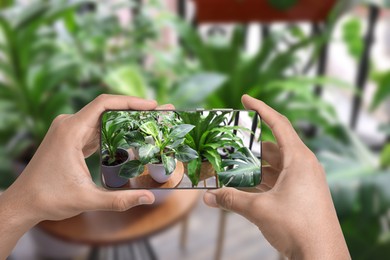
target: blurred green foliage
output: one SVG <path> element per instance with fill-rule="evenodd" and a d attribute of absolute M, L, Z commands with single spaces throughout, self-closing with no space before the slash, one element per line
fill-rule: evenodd
<path fill-rule="evenodd" d="M 384 168 L 389 168 L 390 166 L 390 144 L 387 144 L 384 148 L 381 154 L 380 161 L 381 167 Z"/>
<path fill-rule="evenodd" d="M 327 171 L 335 204 L 345 237 L 353 259 L 386 259 L 390 252 L 390 232 L 388 227 L 390 223 L 389 213 L 390 203 L 390 196 L 388 189 L 390 182 L 390 147 L 385 144 L 380 154 L 379 161 L 352 133 L 348 133 L 349 138 L 354 138 L 353 146 L 344 146 L 335 153 L 339 157 L 331 159 L 328 163 L 334 169 Z M 362 19 L 353 15 L 345 21 L 342 28 L 342 38 L 349 53 L 356 63 L 360 61 L 364 48 Z M 370 79 L 375 83 L 377 88 L 370 106 L 371 112 L 387 101 L 390 95 L 390 79 L 388 71 L 377 71 L 375 60 L 371 59 L 370 64 Z M 388 126 L 384 125 L 379 129 L 389 136 Z"/>
<path fill-rule="evenodd" d="M 13 141 L 11 154 L 15 157 L 20 155 L 28 149 L 34 150 L 38 147 L 53 119 L 58 114 L 71 112 L 69 101 L 69 89 L 63 83 L 71 79 L 75 71 L 74 63 L 68 59 L 60 52 L 55 32 L 50 26 L 67 12 L 75 8 L 78 4 L 66 4 L 62 3 L 52 4 L 43 2 L 34 4 L 27 9 L 14 9 L 9 12 L 3 12 L 0 17 L 1 38 L 0 45 L 0 52 L 2 56 L 0 63 L 2 78 L 0 82 L 0 101 L 1 107 L 0 116 L 5 122 L 0 129 L 2 139 Z"/>
<path fill-rule="evenodd" d="M 376 83 L 377 87 L 376 91 L 371 104 L 371 110 L 375 110 L 376 109 L 383 103 L 389 100 L 390 96 L 390 70 L 388 71 L 381 72 L 377 71 L 372 72 L 372 77 L 371 75 L 372 80 Z"/>
<path fill-rule="evenodd" d="M 309 143 L 311 149 L 315 150 L 318 158 L 324 166 L 338 216 L 352 259 L 386 259 L 388 255 L 390 247 L 390 233 L 388 227 L 390 220 L 388 213 L 390 205 L 390 195 L 388 187 L 390 184 L 390 175 L 388 169 L 379 167 L 377 156 L 366 147 L 353 132 L 345 128 L 340 129 L 347 138 L 346 142 L 340 142 L 339 140 L 329 137 L 320 137 Z"/>
<path fill-rule="evenodd" d="M 333 108 L 314 94 L 314 85 L 333 85 L 346 88 L 350 87 L 333 79 L 307 76 L 307 62 L 300 58 L 300 52 L 311 50 L 309 64 L 316 60 L 322 44 L 330 40 L 329 31 L 314 38 L 294 26 L 271 32 L 254 54 L 250 55 L 243 49 L 246 39 L 245 30 L 239 26 L 233 30 L 232 36 L 201 37 L 198 31 L 162 8 L 161 2 L 155 0 L 140 8 L 136 1 L 120 1 L 116 4 L 105 1 L 78 1 L 71 4 L 63 0 L 52 1 L 34 0 L 27 4 L 12 5 L 12 1 L 2 1 L 0 6 L 0 122 L 0 187 L 7 188 L 14 179 L 11 168 L 13 158 L 29 160 L 42 139 L 55 116 L 61 113 L 70 113 L 78 110 L 100 93 L 106 92 L 155 98 L 161 103 L 173 103 L 179 108 L 207 107 L 212 108 L 241 108 L 240 95 L 247 93 L 261 99 L 288 117 L 298 131 L 308 124 L 316 125 L 320 131 L 317 137 L 306 141 L 316 152 L 326 168 L 336 208 L 353 258 L 364 259 L 381 259 L 389 254 L 389 234 L 386 227 L 390 197 L 388 190 L 390 184 L 389 165 L 390 151 L 388 145 L 383 151 L 380 164 L 375 156 L 351 133 L 340 126 Z M 361 33 L 362 27 L 356 20 L 350 20 L 343 27 L 343 38 L 350 54 L 358 61 L 363 48 Z M 372 76 L 378 87 L 372 106 L 374 110 L 390 96 L 388 71 Z M 158 47 L 155 42 L 162 38 L 162 30 L 166 26 L 180 35 L 182 46 L 166 49 Z M 135 10 L 137 15 L 130 25 L 122 27 L 115 12 L 124 8 Z M 98 182 L 98 157 L 93 157 L 88 160 L 91 172 Z M 272 140 L 272 133 L 265 127 L 262 133 L 265 139 Z M 82 8 L 86 3 L 92 6 L 93 12 Z M 153 7 L 160 11 L 158 16 L 151 15 Z M 284 48 L 277 47 L 284 42 Z"/>
<path fill-rule="evenodd" d="M 357 61 L 360 59 L 363 52 L 364 47 L 363 36 L 363 30 L 361 21 L 356 17 L 351 17 L 345 21 L 342 27 L 342 39 L 344 42 L 351 57 L 352 57 Z"/>

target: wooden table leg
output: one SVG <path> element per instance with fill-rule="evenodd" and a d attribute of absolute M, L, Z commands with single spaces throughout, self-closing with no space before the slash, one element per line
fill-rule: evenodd
<path fill-rule="evenodd" d="M 157 260 L 158 258 L 148 239 L 137 242 L 133 242 L 129 244 L 112 246 L 99 248 L 100 247 L 94 247 L 91 251 L 89 257 L 88 255 L 88 260 L 112 259 L 121 260 L 135 260 L 139 259 L 148 260 Z"/>
<path fill-rule="evenodd" d="M 222 259 L 222 254 L 224 241 L 226 225 L 226 221 L 228 212 L 224 210 L 220 210 L 220 217 L 218 234 L 217 241 L 217 246 L 215 256 L 215 260 L 219 260 Z"/>
<path fill-rule="evenodd" d="M 97 260 L 99 255 L 99 248 L 97 247 L 93 247 L 90 252 L 89 257 L 88 255 L 88 260 Z"/>
<path fill-rule="evenodd" d="M 147 257 L 148 255 L 149 257 L 148 259 L 152 260 L 156 260 L 159 258 L 156 255 L 156 254 L 151 245 L 149 240 L 147 239 L 146 238 L 143 242 L 144 245 L 147 253 Z"/>
<path fill-rule="evenodd" d="M 188 235 L 189 215 L 188 215 L 183 219 L 182 224 L 182 228 L 180 238 L 180 246 L 181 250 L 185 250 L 186 248 Z"/>

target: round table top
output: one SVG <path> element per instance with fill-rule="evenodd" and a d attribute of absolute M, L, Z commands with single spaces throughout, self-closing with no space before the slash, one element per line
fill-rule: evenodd
<path fill-rule="evenodd" d="M 176 190 L 171 192 L 165 201 L 159 205 L 148 205 L 135 207 L 125 212 L 90 212 L 84 213 L 72 218 L 60 221 L 47 221 L 41 222 L 38 226 L 48 233 L 61 239 L 71 242 L 96 246 L 97 245 L 111 245 L 145 238 L 163 230 L 184 219 L 191 211 L 195 207 L 200 195 L 200 191 L 196 190 Z M 171 191 L 162 191 L 166 193 Z"/>

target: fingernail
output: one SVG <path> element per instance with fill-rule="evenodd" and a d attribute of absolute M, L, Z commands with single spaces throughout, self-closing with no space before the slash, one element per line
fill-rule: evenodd
<path fill-rule="evenodd" d="M 214 207 L 218 207 L 217 201 L 216 199 L 216 195 L 209 191 L 205 193 L 204 198 L 205 201 L 208 206 Z"/>
<path fill-rule="evenodd" d="M 253 99 L 255 98 L 248 94 L 243 95 L 246 96 L 252 99 Z"/>
<path fill-rule="evenodd" d="M 164 109 L 169 108 L 172 106 L 168 104 L 166 104 L 164 105 L 159 106 L 160 109 Z"/>
<path fill-rule="evenodd" d="M 147 196 L 141 196 L 139 199 L 139 204 L 152 204 L 153 202 L 153 200 Z"/>
<path fill-rule="evenodd" d="M 148 102 L 152 103 L 156 105 L 158 104 L 156 100 L 145 100 Z"/>

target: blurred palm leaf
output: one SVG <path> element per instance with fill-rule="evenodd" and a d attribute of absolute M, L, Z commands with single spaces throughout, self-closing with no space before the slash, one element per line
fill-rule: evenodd
<path fill-rule="evenodd" d="M 371 105 L 371 110 L 375 110 L 381 104 L 387 100 L 390 96 L 390 71 L 386 71 L 388 72 L 379 72 L 373 73 L 372 78 L 376 84 L 377 85 L 377 89 L 374 95 Z"/>
<path fill-rule="evenodd" d="M 390 248 L 390 239 L 387 239 L 390 235 L 388 228 L 390 221 L 388 214 L 390 207 L 390 194 L 389 190 L 390 180 L 390 170 L 379 168 L 379 163 L 374 154 L 368 150 L 362 142 L 358 139 L 356 135 L 347 129 L 340 129 L 341 133 L 347 136 L 346 141 L 342 142 L 334 138 L 323 136 L 319 137 L 313 142 L 309 143 L 311 148 L 317 150 L 317 157 L 324 166 L 334 202 L 341 225 L 351 254 L 353 259 L 385 259 L 388 255 L 388 248 Z"/>
<path fill-rule="evenodd" d="M 250 56 L 243 50 L 246 39 L 245 31 L 241 27 L 237 27 L 230 38 L 219 40 L 204 40 L 195 29 L 184 26 L 179 26 L 185 47 L 202 69 L 224 75 L 226 79 L 222 86 L 216 90 L 215 94 L 207 98 L 207 107 L 213 108 L 217 107 L 226 108 L 241 108 L 240 95 L 249 94 L 260 99 L 283 114 L 287 116 L 295 127 L 300 126 L 301 123 L 309 123 L 326 132 L 332 133 L 334 127 L 339 123 L 335 112 L 331 105 L 325 102 L 315 95 L 315 86 L 334 86 L 346 88 L 352 90 L 352 86 L 338 80 L 324 77 L 308 77 L 298 68 L 302 62 L 298 59 L 300 51 L 312 49 L 314 58 L 318 55 L 318 50 L 329 36 L 329 31 L 317 37 L 303 37 L 301 32 L 297 32 L 297 27 L 291 27 L 281 32 L 271 33 L 269 37 L 264 39 L 260 48 L 254 55 Z M 280 51 L 277 47 L 287 33 L 297 40 L 287 44 L 285 50 Z M 269 140 L 273 138 L 270 130 L 264 127 L 264 140 Z"/>
<path fill-rule="evenodd" d="M 140 97 L 141 98 L 147 98 L 147 86 L 143 77 L 140 70 L 135 66 L 125 66 L 116 69 L 108 73 L 108 74 L 105 80 L 106 84 L 116 93 L 124 95 Z"/>
<path fill-rule="evenodd" d="M 2 129 L 2 133 L 8 133 L 8 139 L 14 138 L 27 130 L 23 136 L 29 140 L 27 147 L 36 148 L 44 136 L 54 117 L 59 114 L 72 112 L 69 105 L 69 90 L 64 83 L 71 79 L 77 69 L 70 59 L 60 54 L 56 32 L 53 28 L 53 23 L 61 18 L 68 12 L 78 6 L 83 1 L 78 1 L 70 4 L 65 1 L 35 1 L 27 5 L 22 5 L 2 11 L 0 15 L 0 52 L 1 56 L 0 63 L 0 103 L 8 104 L 6 109 L 0 111 L 0 117 L 19 118 L 6 126 L 14 130 Z M 14 153 L 19 153 L 15 147 L 11 147 Z M 13 154 L 17 156 L 21 154 Z"/>

